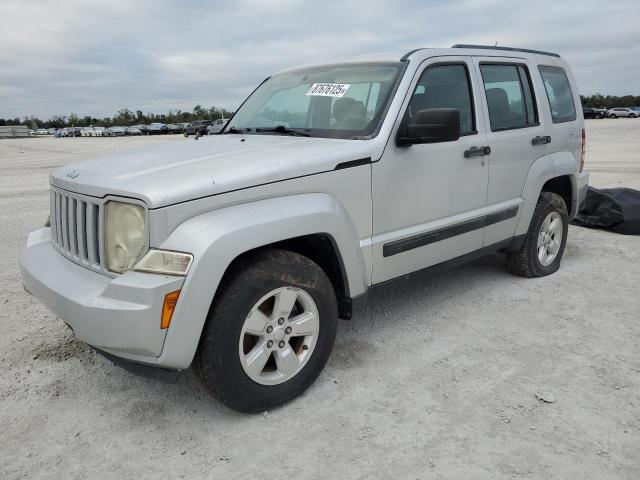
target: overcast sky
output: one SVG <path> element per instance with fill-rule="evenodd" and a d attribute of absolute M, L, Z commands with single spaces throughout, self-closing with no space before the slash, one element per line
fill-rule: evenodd
<path fill-rule="evenodd" d="M 219 106 L 233 110 L 264 77 L 283 68 L 310 61 L 363 52 L 413 49 L 417 47 L 448 47 L 455 43 L 493 44 L 558 51 L 572 65 L 582 94 L 640 94 L 640 0 L 524 1 L 396 1 L 350 0 L 337 1 L 235 0 L 231 1 L 95 0 L 3 0 L 0 9 L 0 119 L 32 114 L 45 119 L 55 114 L 111 115 L 122 107 L 156 113 L 173 109 L 191 110 L 194 105 Z"/>

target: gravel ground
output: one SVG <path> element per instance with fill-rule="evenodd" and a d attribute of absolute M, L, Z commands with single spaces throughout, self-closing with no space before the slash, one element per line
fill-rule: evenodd
<path fill-rule="evenodd" d="M 257 415 L 241 415 L 210 401 L 190 370 L 173 386 L 135 377 L 105 361 L 75 339 L 57 318 L 22 289 L 16 258 L 28 232 L 42 225 L 48 210 L 48 172 L 55 167 L 105 151 L 127 148 L 149 142 L 186 141 L 175 137 L 0 140 L 0 220 L 0 327 L 0 478 L 138 478 L 272 478 L 290 476 L 312 479 L 339 478 L 460 478 L 631 479 L 640 478 L 640 238 L 571 227 L 562 269 L 548 278 L 527 280 L 507 274 L 504 259 L 496 255 L 437 276 L 423 275 L 371 294 L 368 315 L 340 324 L 336 348 L 323 374 L 308 392 L 283 408 Z M 589 120 L 587 169 L 594 172 L 591 184 L 640 186 L 640 120 Z M 554 404 L 536 398 L 537 392 L 553 397 Z"/>

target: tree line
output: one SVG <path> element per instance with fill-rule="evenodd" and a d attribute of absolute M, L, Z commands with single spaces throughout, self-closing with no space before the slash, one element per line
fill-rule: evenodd
<path fill-rule="evenodd" d="M 598 93 L 588 96 L 580 95 L 583 107 L 596 108 L 603 108 L 636 107 L 640 106 L 640 96 L 627 95 L 623 96 L 602 95 Z"/>
<path fill-rule="evenodd" d="M 165 124 L 191 122 L 197 120 L 213 120 L 230 117 L 232 112 L 222 108 L 215 107 L 205 108 L 200 105 L 196 105 L 191 112 L 178 110 L 158 114 L 150 113 L 143 113 L 140 109 L 134 112 L 124 107 L 111 117 L 98 118 L 91 116 L 79 116 L 73 113 L 67 116 L 63 115 L 55 115 L 46 120 L 42 120 L 35 116 L 26 116 L 22 118 L 7 119 L 0 118 L 0 126 L 22 125 L 33 129 L 40 128 L 55 128 L 101 126 L 107 127 L 116 126 L 128 126 L 136 124 L 165 123 Z"/>
<path fill-rule="evenodd" d="M 165 123 L 167 124 L 189 122 L 197 120 L 215 120 L 221 118 L 229 118 L 234 113 L 222 108 L 215 107 L 205 108 L 200 105 L 196 105 L 191 112 L 178 110 L 158 114 L 150 113 L 144 113 L 140 110 L 132 111 L 126 108 L 119 110 L 114 116 L 99 118 L 91 116 L 85 116 L 81 117 L 73 113 L 67 116 L 63 115 L 55 115 L 46 120 L 42 120 L 35 116 L 26 116 L 21 119 L 17 117 L 13 119 L 0 118 L 0 126 L 22 125 L 31 128 L 53 128 L 102 126 L 106 127 L 115 126 L 127 126 L 135 124 Z M 600 108 L 633 107 L 640 106 L 640 96 L 627 95 L 623 96 L 605 95 L 597 93 L 589 96 L 580 95 L 583 107 Z"/>

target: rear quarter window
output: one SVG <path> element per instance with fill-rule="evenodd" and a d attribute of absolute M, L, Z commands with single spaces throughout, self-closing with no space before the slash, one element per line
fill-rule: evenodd
<path fill-rule="evenodd" d="M 566 73 L 563 68 L 548 66 L 538 66 L 544 84 L 551 111 L 552 119 L 553 123 L 560 123 L 573 121 L 577 118 L 576 113 L 574 99 Z"/>

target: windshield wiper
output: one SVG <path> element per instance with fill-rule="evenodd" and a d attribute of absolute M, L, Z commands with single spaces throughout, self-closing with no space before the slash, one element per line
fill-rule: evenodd
<path fill-rule="evenodd" d="M 229 134 L 239 134 L 244 133 L 244 129 L 239 129 L 235 127 L 232 126 L 222 133 Z"/>
<path fill-rule="evenodd" d="M 273 128 L 256 128 L 255 131 L 258 132 L 273 132 L 277 133 L 288 134 L 296 136 L 311 137 L 311 134 L 300 131 L 302 129 L 292 129 L 283 125 L 279 125 Z"/>

